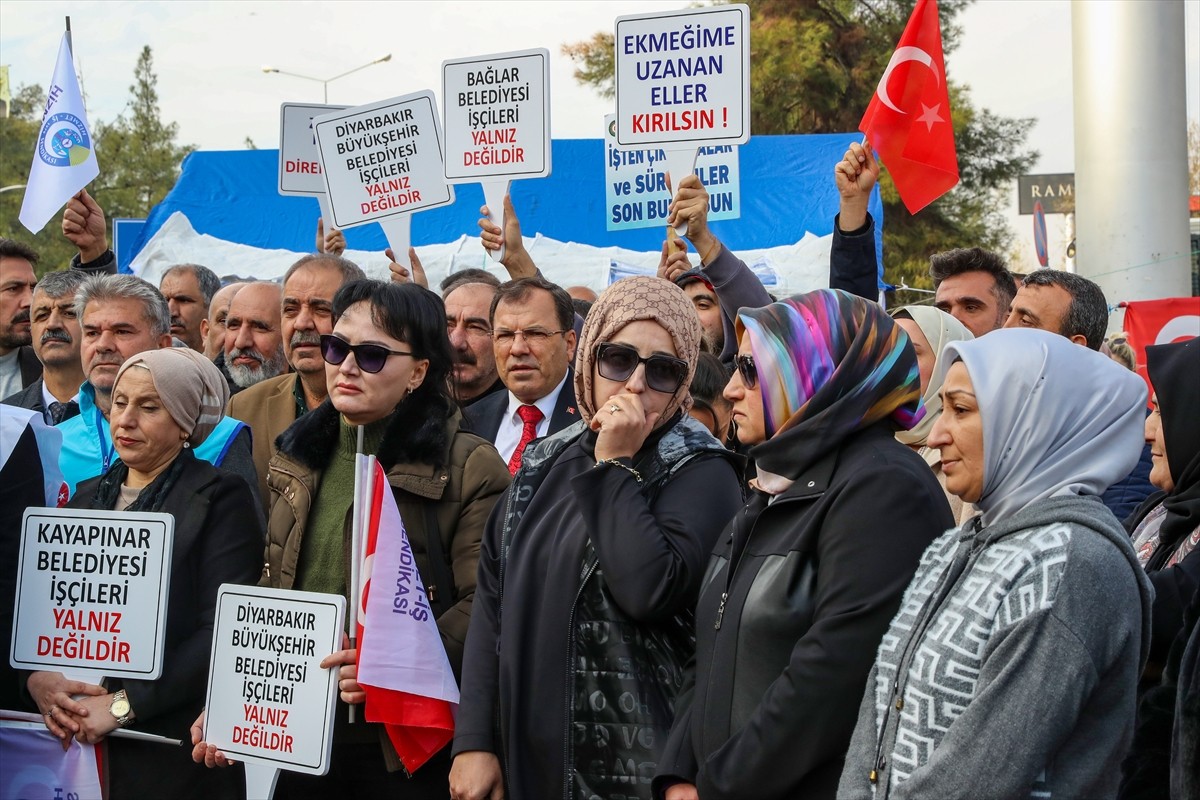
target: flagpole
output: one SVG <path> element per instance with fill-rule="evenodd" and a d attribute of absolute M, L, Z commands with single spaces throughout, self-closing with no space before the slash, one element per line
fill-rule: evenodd
<path fill-rule="evenodd" d="M 351 650 L 357 648 L 358 610 L 361 598 L 362 524 L 362 482 L 364 477 L 361 462 L 364 446 L 364 426 L 358 426 L 355 463 L 354 498 L 352 505 L 352 534 L 350 559 L 351 569 L 351 583 L 349 595 L 349 604 L 348 631 Z M 352 723 L 356 721 L 355 705 L 348 705 L 348 721 Z"/>
<path fill-rule="evenodd" d="M 73 61 L 73 42 L 71 28 L 70 16 L 65 16 L 66 35 L 68 46 L 71 51 Z"/>

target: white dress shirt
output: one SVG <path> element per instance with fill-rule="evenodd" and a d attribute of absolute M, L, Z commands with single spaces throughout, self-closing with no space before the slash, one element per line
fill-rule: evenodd
<path fill-rule="evenodd" d="M 506 463 L 510 460 L 521 438 L 524 424 L 518 413 L 518 408 L 525 404 L 510 391 L 508 394 L 509 400 L 506 413 L 500 423 L 494 444 L 502 460 Z M 536 425 L 536 439 L 547 435 L 552 415 L 556 406 L 559 395 L 571 373 L 569 369 L 561 382 L 548 394 L 531 405 L 536 406 L 544 416 Z"/>

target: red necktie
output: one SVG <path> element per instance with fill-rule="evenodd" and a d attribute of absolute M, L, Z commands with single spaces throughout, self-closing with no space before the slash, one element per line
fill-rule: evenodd
<path fill-rule="evenodd" d="M 523 428 L 521 437 L 508 463 L 508 468 L 511 474 L 515 475 L 520 468 L 522 463 L 523 452 L 528 444 L 537 437 L 537 424 L 543 419 L 544 415 L 535 405 L 522 405 L 516 410 L 523 422 Z"/>

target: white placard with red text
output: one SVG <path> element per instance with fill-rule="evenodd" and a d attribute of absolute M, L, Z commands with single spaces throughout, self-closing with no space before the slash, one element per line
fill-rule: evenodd
<path fill-rule="evenodd" d="M 617 138 L 621 147 L 656 145 L 744 144 L 750 138 L 750 83 L 749 8 L 743 3 L 676 11 L 622 16 L 615 22 L 615 54 Z"/>
<path fill-rule="evenodd" d="M 17 589 L 10 662 L 14 668 L 63 672 L 71 678 L 98 681 L 101 676 L 151 680 L 161 676 L 174 528 L 174 516 L 164 513 L 38 508 L 25 510 L 17 577 Z"/>
<path fill-rule="evenodd" d="M 337 668 L 321 669 L 318 665 L 324 657 L 342 648 L 346 598 L 337 595 L 225 584 L 218 590 L 207 694 L 204 741 L 217 746 L 229 757 L 264 767 L 322 775 L 329 769 L 338 683 Z"/>
<path fill-rule="evenodd" d="M 551 173 L 551 141 L 549 85 L 549 52 L 545 49 L 529 50 L 448 60 L 442 63 L 444 129 L 446 140 L 445 176 L 449 183 L 475 182 L 488 178 L 515 179 L 545 177 Z"/>
<path fill-rule="evenodd" d="M 433 93 L 427 90 L 315 117 L 314 122 L 320 160 L 335 227 L 343 229 L 452 203 L 454 199 L 453 189 L 445 182 L 443 166 L 444 155 L 439 115 Z"/>
<path fill-rule="evenodd" d="M 322 174 L 313 122 L 315 117 L 347 108 L 343 105 L 330 105 L 295 103 L 282 103 L 280 111 L 279 190 L 280 195 L 320 196 L 325 194 L 325 185 Z"/>

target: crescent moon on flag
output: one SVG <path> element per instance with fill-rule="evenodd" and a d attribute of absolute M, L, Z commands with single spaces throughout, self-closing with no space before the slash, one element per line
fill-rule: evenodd
<path fill-rule="evenodd" d="M 888 84 L 892 71 L 901 64 L 907 61 L 915 61 L 921 63 L 930 68 L 936 81 L 940 84 L 940 77 L 931 57 L 927 52 L 917 47 L 906 46 L 897 48 L 893 54 L 877 88 L 876 94 L 884 105 L 901 114 L 908 114 L 895 105 L 888 95 Z"/>

